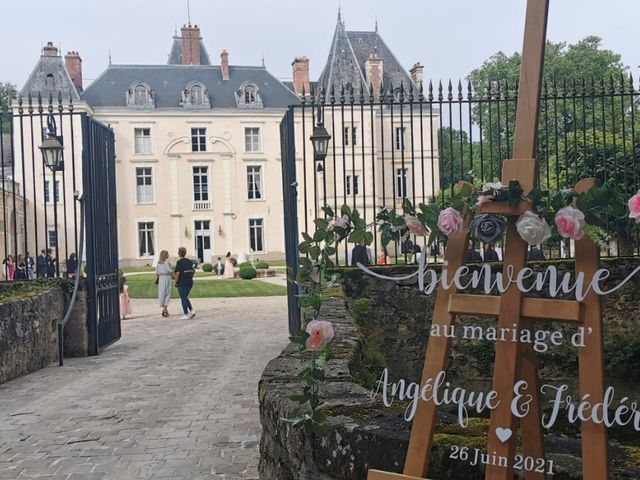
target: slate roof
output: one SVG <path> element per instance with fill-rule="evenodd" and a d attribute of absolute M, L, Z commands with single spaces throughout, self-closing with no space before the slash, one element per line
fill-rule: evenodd
<path fill-rule="evenodd" d="M 58 93 L 61 92 L 63 97 L 67 99 L 71 96 L 75 100 L 79 100 L 80 96 L 77 91 L 65 66 L 62 56 L 48 56 L 42 55 L 19 94 L 25 98 L 30 92 L 35 98 L 39 92 L 45 100 L 51 93 L 55 101 L 58 97 Z M 46 81 L 50 74 L 52 81 Z"/>
<path fill-rule="evenodd" d="M 377 31 L 347 31 L 343 23 L 339 17 L 326 64 L 318 80 L 318 85 L 324 86 L 328 90 L 332 84 L 338 90 L 343 86 L 351 85 L 358 92 L 361 84 L 366 82 L 366 75 L 365 62 L 371 53 L 375 53 L 383 60 L 383 85 L 386 91 L 398 89 L 402 81 L 406 89 L 412 83 L 412 79 L 382 39 Z"/>
<path fill-rule="evenodd" d="M 182 38 L 174 35 L 174 41 L 169 55 L 168 64 L 171 65 L 182 65 Z M 211 65 L 210 59 L 202 40 L 200 40 L 200 65 Z"/>
<path fill-rule="evenodd" d="M 84 90 L 81 97 L 90 105 L 96 107 L 126 107 L 126 91 L 136 82 L 146 82 L 154 92 L 155 108 L 181 108 L 181 93 L 190 81 L 201 81 L 208 90 L 211 108 L 236 108 L 235 93 L 244 82 L 252 82 L 257 85 L 265 108 L 280 108 L 300 102 L 297 96 L 263 67 L 251 66 L 229 66 L 229 80 L 222 80 L 221 66 L 201 65 L 111 65 L 99 77 Z"/>

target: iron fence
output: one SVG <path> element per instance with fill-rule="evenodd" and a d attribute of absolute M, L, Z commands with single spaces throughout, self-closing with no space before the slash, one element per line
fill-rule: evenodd
<path fill-rule="evenodd" d="M 285 161 L 294 161 L 299 231 L 307 232 L 313 229 L 313 220 L 323 215 L 321 208 L 325 203 L 338 211 L 343 203 L 359 210 L 366 221 L 372 223 L 381 206 L 401 211 L 402 201 L 408 197 L 414 204 L 434 202 L 446 204 L 459 180 L 471 181 L 479 188 L 483 184 L 500 178 L 503 159 L 511 158 L 518 85 L 499 80 L 476 90 L 470 82 L 450 82 L 403 87 L 372 93 L 346 85 L 303 98 L 300 105 L 292 106 L 285 120 L 293 124 L 295 133 L 283 154 Z M 540 189 L 552 192 L 573 188 L 579 179 L 592 176 L 616 184 L 626 199 L 640 189 L 639 178 L 638 100 L 640 93 L 631 77 L 621 76 L 604 79 L 575 79 L 545 82 L 542 91 L 537 153 Z M 629 221 L 609 219 L 603 228 L 611 234 L 602 247 L 603 256 L 640 255 L 640 238 Z M 331 136 L 327 158 L 322 163 L 315 162 L 310 137 L 314 126 L 320 118 Z M 542 248 L 546 258 L 571 258 L 573 251 L 572 243 L 553 239 Z M 390 245 L 389 260 L 394 263 L 413 262 L 416 239 L 409 245 Z M 384 254 L 377 231 L 371 249 L 372 263 L 376 263 Z M 349 247 L 345 246 L 336 255 L 336 262 L 343 265 L 349 262 Z M 435 246 L 427 253 L 436 261 L 441 260 L 442 246 Z"/>
<path fill-rule="evenodd" d="M 12 108 L 5 112 L 0 111 L 0 160 L 3 168 L 0 189 L 2 197 L 0 207 L 2 211 L 0 234 L 2 238 L 0 245 L 2 259 L 7 259 L 11 255 L 14 259 L 19 255 L 32 257 L 35 264 L 38 254 L 43 250 L 52 250 L 53 270 L 49 269 L 48 276 L 63 276 L 66 272 L 68 259 L 78 251 L 79 235 L 79 207 L 74 198 L 74 192 L 82 190 L 81 159 L 76 157 L 82 153 L 82 122 L 87 114 L 76 109 L 72 99 L 59 93 L 56 100 L 51 94 L 46 100 L 39 96 L 14 99 Z M 58 170 L 51 170 L 45 164 L 39 147 L 46 136 L 53 120 L 57 135 L 63 144 L 62 156 L 63 166 Z M 6 265 L 2 272 L 5 279 L 9 276 Z M 43 277 L 48 272 L 39 272 Z"/>

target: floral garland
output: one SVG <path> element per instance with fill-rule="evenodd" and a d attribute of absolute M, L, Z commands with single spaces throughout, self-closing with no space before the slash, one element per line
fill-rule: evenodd
<path fill-rule="evenodd" d="M 627 216 L 620 192 L 606 182 L 581 193 L 571 190 L 563 190 L 549 197 L 549 193 L 535 188 L 525 196 L 519 181 L 513 180 L 507 185 L 497 182 L 486 183 L 478 194 L 470 184 L 464 184 L 458 193 L 452 197 L 450 205 L 442 208 L 435 204 L 419 204 L 417 210 L 407 198 L 403 203 L 403 216 L 389 209 L 382 209 L 377 216 L 383 245 L 393 241 L 403 241 L 411 235 L 420 236 L 429 236 L 429 244 L 455 236 L 462 232 L 465 211 L 475 215 L 469 227 L 473 238 L 484 243 L 496 243 L 505 233 L 506 222 L 501 216 L 478 212 L 492 202 L 507 202 L 512 208 L 521 202 L 530 202 L 530 209 L 521 214 L 516 223 L 517 232 L 526 243 L 533 246 L 542 244 L 551 237 L 554 231 L 564 239 L 579 240 L 587 235 L 600 245 L 605 244 L 609 235 L 601 226 L 607 224 L 607 218 L 622 219 Z M 628 217 L 640 224 L 640 190 L 627 201 L 629 213 Z"/>

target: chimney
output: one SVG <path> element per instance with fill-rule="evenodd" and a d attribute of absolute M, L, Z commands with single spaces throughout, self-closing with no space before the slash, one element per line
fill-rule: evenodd
<path fill-rule="evenodd" d="M 47 57 L 54 57 L 58 56 L 58 49 L 53 44 L 53 42 L 47 42 L 47 44 L 42 50 L 42 56 Z"/>
<path fill-rule="evenodd" d="M 83 88 L 82 73 L 82 60 L 77 51 L 70 51 L 65 56 L 65 65 L 73 83 L 76 88 L 78 92 L 82 92 Z"/>
<path fill-rule="evenodd" d="M 308 94 L 310 93 L 309 72 L 309 59 L 305 56 L 301 57 L 296 57 L 292 63 L 293 77 L 294 90 L 297 95 Z"/>
<path fill-rule="evenodd" d="M 221 58 L 221 65 L 222 79 L 225 80 L 229 80 L 229 66 L 228 57 L 229 55 L 226 49 L 223 49 L 220 56 Z"/>
<path fill-rule="evenodd" d="M 365 62 L 365 69 L 367 85 L 368 87 L 372 88 L 372 94 L 375 101 L 378 101 L 380 97 L 380 91 L 383 79 L 383 62 L 377 53 L 371 53 Z"/>
<path fill-rule="evenodd" d="M 418 87 L 419 88 L 422 86 L 423 82 L 423 74 L 424 66 L 422 66 L 418 61 L 410 70 L 410 75 L 413 81 Z"/>
<path fill-rule="evenodd" d="M 182 57 L 182 63 L 185 65 L 200 65 L 200 43 L 201 39 L 199 26 L 189 24 L 183 26 L 181 29 Z"/>

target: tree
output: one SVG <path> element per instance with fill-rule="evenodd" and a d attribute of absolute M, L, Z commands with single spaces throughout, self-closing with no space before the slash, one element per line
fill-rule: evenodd
<path fill-rule="evenodd" d="M 574 44 L 546 42 L 540 130 L 544 130 L 544 119 L 548 129 L 550 117 L 562 119 L 562 128 L 568 128 L 575 124 L 588 127 L 608 120 L 606 111 L 604 119 L 598 106 L 588 104 L 573 117 L 573 101 L 585 94 L 611 92 L 625 85 L 629 69 L 621 62 L 621 56 L 613 51 L 602 48 L 602 39 L 596 36 L 589 36 Z M 500 140 L 508 145 L 512 137 L 515 124 L 515 104 L 516 88 L 519 77 L 521 61 L 521 54 L 517 52 L 509 56 L 502 52 L 497 52 L 469 74 L 467 78 L 471 83 L 477 96 L 502 101 L 503 110 L 500 119 L 496 114 L 496 102 L 488 102 L 474 107 L 474 121 L 479 124 L 482 117 L 482 128 L 485 138 L 495 144 Z M 569 107 L 565 112 L 566 102 L 560 105 L 562 111 L 559 117 L 557 103 L 545 102 L 545 95 L 555 96 L 559 94 L 568 96 Z M 620 99 L 616 99 L 610 108 L 616 111 L 620 106 Z M 556 124 L 551 125 L 555 132 Z"/>
<path fill-rule="evenodd" d="M 11 103 L 12 99 L 16 97 L 17 93 L 17 89 L 16 86 L 8 82 L 0 82 L 0 116 L 2 119 L 2 132 L 8 132 L 9 124 L 7 115 L 8 109 Z"/>

